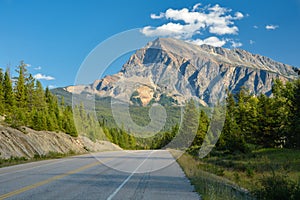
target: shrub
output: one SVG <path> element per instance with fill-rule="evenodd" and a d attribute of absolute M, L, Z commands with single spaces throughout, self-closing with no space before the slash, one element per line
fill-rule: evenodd
<path fill-rule="evenodd" d="M 254 193 L 258 199 L 267 200 L 278 200 L 276 199 L 284 200 L 299 199 L 299 182 L 298 184 L 293 181 L 288 179 L 286 176 L 282 175 L 276 175 L 275 172 L 272 176 L 268 176 L 261 179 L 260 181 L 261 187 L 255 191 L 254 192 Z"/>
<path fill-rule="evenodd" d="M 246 173 L 247 177 L 252 178 L 254 176 L 254 172 L 253 168 L 252 168 L 249 166 L 247 166 L 246 169 Z"/>

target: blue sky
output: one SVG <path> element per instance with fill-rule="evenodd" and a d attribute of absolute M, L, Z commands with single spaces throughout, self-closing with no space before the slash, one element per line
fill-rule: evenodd
<path fill-rule="evenodd" d="M 269 0 L 225 0 L 221 1 L 167 0 L 100 0 L 0 0 L 0 67 L 5 68 L 9 65 L 12 69 L 22 60 L 30 64 L 29 71 L 42 81 L 45 86 L 64 86 L 73 84 L 79 67 L 89 53 L 100 43 L 112 36 L 121 32 L 136 28 L 140 28 L 147 35 L 155 36 L 177 37 L 197 44 L 208 43 L 229 48 L 235 46 L 300 68 L 300 36 L 300 0 L 279 1 Z M 121 63 L 128 58 L 125 56 L 115 63 L 107 73 L 117 72 L 121 67 Z M 190 18 L 196 16 L 198 23 L 189 23 Z M 206 18 L 201 21 L 201 16 Z M 214 24 L 219 20 L 220 24 Z M 196 15 L 192 13 L 201 13 Z M 225 16 L 227 20 L 223 21 Z"/>

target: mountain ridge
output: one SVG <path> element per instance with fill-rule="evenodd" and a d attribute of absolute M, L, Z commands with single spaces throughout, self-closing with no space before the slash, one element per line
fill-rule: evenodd
<path fill-rule="evenodd" d="M 119 73 L 107 76 L 99 80 L 95 80 L 91 85 L 71 86 L 64 88 L 68 92 L 79 94 L 91 93 L 103 97 L 109 96 L 133 103 L 132 99 L 139 99 L 140 104 L 145 106 L 152 102 L 158 102 L 162 95 L 169 97 L 176 104 L 181 104 L 190 98 L 197 98 L 202 105 L 210 105 L 225 97 L 226 89 L 234 93 L 239 91 L 243 87 L 247 88 L 251 93 L 256 95 L 261 93 L 270 95 L 273 81 L 278 78 L 284 81 L 296 79 L 298 76 L 295 67 L 275 61 L 270 58 L 256 54 L 251 53 L 241 49 L 228 49 L 206 45 L 199 46 L 179 40 L 170 38 L 159 38 L 147 44 L 142 48 L 136 51 L 123 66 Z M 131 95 L 135 92 L 134 98 Z"/>
<path fill-rule="evenodd" d="M 159 48 L 160 46 L 163 50 L 165 48 L 170 50 L 170 46 L 169 44 L 172 43 L 180 43 L 180 47 L 183 44 L 191 46 L 196 49 L 200 49 L 210 53 L 210 57 L 212 54 L 216 54 L 218 56 L 225 56 L 227 59 L 227 56 L 231 53 L 238 55 L 238 57 L 243 58 L 245 58 L 245 55 L 248 56 L 252 57 L 252 60 L 256 60 L 253 58 L 256 58 L 263 63 L 254 63 L 261 67 L 265 67 L 266 62 L 273 67 L 275 65 L 279 65 L 285 68 L 293 68 L 293 66 L 282 63 L 274 60 L 268 57 L 257 54 L 254 54 L 250 52 L 240 48 L 226 49 L 228 48 L 219 47 L 215 47 L 207 44 L 197 45 L 180 40 L 172 38 L 158 38 L 152 42 L 148 43 L 146 47 L 150 44 L 152 48 Z M 244 62 L 245 65 L 242 67 L 258 67 L 248 62 Z M 241 64 L 243 63 L 243 59 L 239 60 L 234 59 L 237 63 L 236 64 Z M 230 58 L 232 59 L 228 59 L 228 63 L 233 64 L 233 57 Z M 278 72 L 279 71 L 269 69 L 271 70 L 268 71 Z M 161 44 L 157 47 L 157 43 Z M 175 52 L 177 51 L 173 49 L 171 49 Z M 165 45 L 169 45 L 167 48 Z M 238 63 L 238 61 L 241 61 L 241 63 Z M 248 65 L 250 64 L 251 66 Z"/>

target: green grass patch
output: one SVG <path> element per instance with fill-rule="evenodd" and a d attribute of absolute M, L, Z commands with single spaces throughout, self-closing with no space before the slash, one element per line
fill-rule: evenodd
<path fill-rule="evenodd" d="M 0 159 L 0 168 L 3 167 L 9 166 L 13 165 L 20 164 L 24 163 L 29 162 L 29 159 L 25 157 L 15 157 L 13 156 L 7 159 L 1 158 Z"/>
<path fill-rule="evenodd" d="M 239 185 L 252 191 L 256 190 L 259 183 L 262 178 L 266 176 L 270 176 L 275 173 L 279 175 L 283 174 L 293 181 L 298 181 L 300 174 L 300 150 L 280 149 L 260 149 L 248 154 L 229 154 L 213 153 L 208 157 L 198 161 L 202 163 L 200 168 L 205 171 L 208 171 L 212 173 L 216 174 L 212 169 L 216 168 L 220 171 L 224 171 L 223 176 Z"/>
<path fill-rule="evenodd" d="M 235 200 L 254 199 L 247 190 L 241 188 L 233 182 L 223 177 L 223 172 L 220 172 L 220 168 L 216 166 L 215 170 L 211 164 L 208 171 L 202 170 L 202 162 L 198 160 L 187 154 L 184 154 L 178 158 L 177 161 L 182 168 L 186 175 L 194 186 L 197 193 L 198 192 L 202 199 L 207 200 L 205 199 L 224 200 L 228 200 L 237 199 Z M 176 152 L 171 150 L 171 153 L 176 157 Z M 222 176 L 220 176 L 213 174 L 214 172 Z"/>
<path fill-rule="evenodd" d="M 186 154 L 182 155 L 177 161 L 183 169 L 185 173 L 195 187 L 196 191 L 201 195 L 203 199 L 250 199 L 255 196 L 259 199 L 300 199 L 300 150 L 280 149 L 268 148 L 270 149 L 263 149 L 255 150 L 247 154 L 229 154 L 225 152 L 213 152 L 207 157 L 203 159 L 196 158 Z"/>

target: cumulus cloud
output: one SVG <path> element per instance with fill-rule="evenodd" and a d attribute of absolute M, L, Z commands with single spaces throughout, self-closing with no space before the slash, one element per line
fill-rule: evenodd
<path fill-rule="evenodd" d="M 55 80 L 55 78 L 51 76 L 44 75 L 40 73 L 39 73 L 35 75 L 34 74 L 34 78 L 38 80 L 49 80 L 47 81 L 51 80 Z"/>
<path fill-rule="evenodd" d="M 226 42 L 225 40 L 221 40 L 216 37 L 210 37 L 206 39 L 195 39 L 205 32 L 211 34 L 218 36 L 229 35 L 237 35 L 239 30 L 235 23 L 236 20 L 240 20 L 244 18 L 243 13 L 239 12 L 232 13 L 232 9 L 224 8 L 217 4 L 213 6 L 210 5 L 202 7 L 200 3 L 195 5 L 194 5 L 192 9 L 185 8 L 179 9 L 168 9 L 164 12 L 160 13 L 159 15 L 151 14 L 151 19 L 164 19 L 168 21 L 166 23 L 156 27 L 151 26 L 147 26 L 141 29 L 141 31 L 144 35 L 154 37 L 173 37 L 179 39 L 185 40 L 190 42 L 194 40 L 195 44 L 208 43 L 215 44 L 218 46 L 223 46 Z"/>
<path fill-rule="evenodd" d="M 164 18 L 165 14 L 163 13 L 158 14 L 160 15 L 152 14 L 150 15 L 151 19 L 159 19 Z"/>
<path fill-rule="evenodd" d="M 268 30 L 274 30 L 278 28 L 280 27 L 277 25 L 267 25 L 264 27 Z"/>
<path fill-rule="evenodd" d="M 226 41 L 225 40 L 221 40 L 218 38 L 213 36 L 208 38 L 207 38 L 203 40 L 199 39 L 193 40 L 188 40 L 188 42 L 198 45 L 202 45 L 205 44 L 217 47 L 221 47 L 226 44 Z"/>
<path fill-rule="evenodd" d="M 259 27 L 256 25 L 253 26 L 254 29 L 258 29 Z"/>
<path fill-rule="evenodd" d="M 229 27 L 225 25 L 222 25 L 218 26 L 214 26 L 209 28 L 210 33 L 213 33 L 218 35 L 233 34 L 237 34 L 238 30 L 239 29 L 235 26 L 233 27 Z"/>

